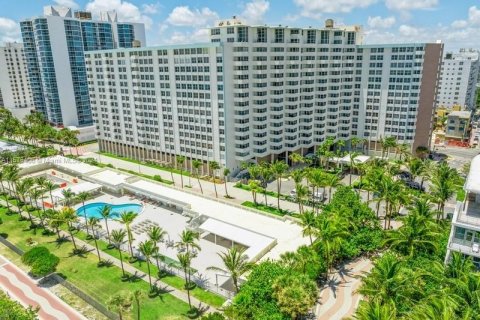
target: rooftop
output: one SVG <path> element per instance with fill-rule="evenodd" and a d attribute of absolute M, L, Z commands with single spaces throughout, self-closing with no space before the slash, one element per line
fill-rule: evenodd
<path fill-rule="evenodd" d="M 471 112 L 469 111 L 451 111 L 448 116 L 453 116 L 463 118 L 470 118 L 471 114 Z"/>
<path fill-rule="evenodd" d="M 480 194 L 480 155 L 476 155 L 473 159 L 470 166 L 470 170 L 466 181 L 464 189 L 469 192 Z"/>

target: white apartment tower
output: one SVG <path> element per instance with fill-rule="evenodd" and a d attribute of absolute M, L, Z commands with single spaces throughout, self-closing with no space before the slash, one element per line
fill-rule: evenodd
<path fill-rule="evenodd" d="M 86 52 L 87 74 L 94 120 L 101 149 L 130 157 L 168 162 L 174 161 L 176 155 L 184 155 L 188 160 L 199 159 L 206 163 L 213 160 L 235 171 L 243 161 L 272 161 L 276 159 L 286 160 L 291 152 L 310 153 L 328 137 L 347 140 L 354 136 L 365 138 L 373 150 L 379 140 L 387 136 L 395 136 L 399 142 L 412 145 L 412 149 L 429 144 L 443 44 L 361 45 L 361 30 L 359 26 L 334 27 L 332 20 L 328 20 L 324 28 L 294 28 L 282 26 L 247 26 L 236 18 L 220 22 L 210 30 L 211 43 L 201 44 Z"/>
<path fill-rule="evenodd" d="M 479 51 L 471 49 L 460 49 L 459 53 L 446 53 L 442 63 L 441 74 L 439 85 L 438 99 L 437 106 L 449 108 L 455 105 L 459 105 L 463 108 L 470 110 L 475 109 L 476 92 L 476 88 L 478 77 L 480 70 L 480 64 Z"/>
<path fill-rule="evenodd" d="M 2 105 L 11 111 L 13 115 L 21 119 L 26 115 L 32 111 L 34 106 L 26 62 L 25 59 L 23 45 L 20 43 L 5 43 L 5 45 L 0 47 L 0 90 L 2 94 L 3 101 Z"/>

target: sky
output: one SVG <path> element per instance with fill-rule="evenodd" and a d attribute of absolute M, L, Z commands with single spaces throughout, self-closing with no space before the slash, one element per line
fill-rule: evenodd
<path fill-rule="evenodd" d="M 147 45 L 154 45 L 184 43 L 196 43 L 208 41 L 207 28 L 215 25 L 216 21 L 234 16 L 240 17 L 245 23 L 306 27 L 323 27 L 325 19 L 332 18 L 339 25 L 363 25 L 365 43 L 431 42 L 443 40 L 446 50 L 454 51 L 460 48 L 471 48 L 480 49 L 480 0 L 158 0 L 0 0 L 0 42 L 11 41 L 21 41 L 19 21 L 23 19 L 41 15 L 45 5 L 61 5 L 73 8 L 92 11 L 95 17 L 101 11 L 116 10 L 121 21 L 144 22 L 146 27 Z"/>

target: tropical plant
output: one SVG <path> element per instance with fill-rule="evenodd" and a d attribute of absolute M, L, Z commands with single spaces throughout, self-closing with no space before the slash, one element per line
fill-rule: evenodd
<path fill-rule="evenodd" d="M 181 179 L 181 186 L 183 190 L 183 168 L 185 161 L 185 156 L 179 155 L 177 155 L 176 158 L 176 162 L 179 167 Z"/>
<path fill-rule="evenodd" d="M 159 251 L 160 249 L 158 245 L 158 242 L 162 242 L 164 238 L 167 234 L 167 232 L 160 227 L 156 226 L 152 226 L 148 229 L 147 234 L 148 238 L 154 243 L 157 249 L 155 254 L 154 257 L 156 260 L 157 269 L 160 270 L 159 260 L 160 256 Z"/>
<path fill-rule="evenodd" d="M 218 195 L 216 185 L 216 170 L 220 169 L 218 162 L 214 161 L 210 161 L 209 163 L 209 167 L 211 175 L 211 178 L 214 186 L 216 198 L 218 198 Z"/>
<path fill-rule="evenodd" d="M 138 214 L 131 211 L 127 211 L 120 214 L 120 222 L 125 225 L 127 233 L 128 242 L 130 251 L 131 258 L 133 259 L 133 252 L 132 243 L 134 239 L 131 230 L 131 225 L 135 219 L 138 215 Z"/>
<path fill-rule="evenodd" d="M 100 264 L 102 262 L 98 245 L 96 233 L 95 235 L 95 229 L 99 227 L 99 219 L 95 217 L 89 217 L 87 221 L 87 226 L 91 228 L 92 232 L 92 237 L 94 241 L 98 257 L 99 263 Z"/>
<path fill-rule="evenodd" d="M 125 230 L 119 229 L 117 230 L 112 230 L 111 239 L 112 239 L 112 243 L 118 251 L 121 265 L 122 273 L 122 278 L 126 278 L 125 270 L 124 269 L 122 252 L 121 247 L 125 240 L 127 233 Z"/>
<path fill-rule="evenodd" d="M 78 202 L 79 200 L 82 204 L 83 214 L 86 227 L 87 235 L 89 235 L 89 232 L 87 224 L 88 220 L 88 219 L 85 206 L 85 201 L 87 201 L 90 197 L 91 196 L 89 192 L 80 192 L 77 196 Z"/>
<path fill-rule="evenodd" d="M 230 169 L 226 168 L 224 168 L 223 173 L 224 179 L 225 195 L 227 198 L 231 198 L 230 197 L 228 193 L 227 184 L 227 180 L 230 173 Z"/>
<path fill-rule="evenodd" d="M 78 250 L 73 233 L 74 227 L 73 229 L 73 224 L 77 222 L 78 221 L 78 217 L 75 210 L 73 208 L 69 207 L 63 207 L 60 212 L 59 216 L 58 217 L 63 223 L 67 224 L 70 235 L 74 248 L 74 252 L 77 252 Z"/>
<path fill-rule="evenodd" d="M 179 253 L 177 254 L 177 258 L 184 272 L 185 276 L 185 289 L 187 292 L 188 301 L 190 309 L 192 309 L 192 307 L 190 295 L 191 284 L 190 283 L 190 269 L 192 257 L 191 256 L 188 252 L 184 252 L 186 253 Z"/>
<path fill-rule="evenodd" d="M 107 240 L 110 246 L 111 242 L 110 235 L 108 224 L 108 220 L 111 216 L 112 208 L 110 205 L 103 205 L 99 210 L 100 215 L 101 215 L 104 220 L 106 228 L 107 234 Z"/>
<path fill-rule="evenodd" d="M 141 318 L 141 301 L 146 298 L 145 292 L 141 290 L 138 289 L 134 291 L 132 295 L 136 305 L 137 313 L 137 320 L 140 320 Z"/>
<path fill-rule="evenodd" d="M 224 271 L 226 270 L 230 275 L 236 292 L 240 291 L 238 281 L 241 276 L 253 268 L 254 264 L 249 261 L 249 257 L 244 253 L 244 249 L 239 248 L 234 245 L 229 249 L 225 252 L 218 254 L 224 264 L 225 270 L 224 269 L 213 266 L 209 267 L 208 270 Z"/>
<path fill-rule="evenodd" d="M 63 202 L 66 207 L 69 207 L 72 203 L 72 202 L 75 197 L 75 193 L 71 191 L 71 189 L 67 188 L 69 189 L 65 189 L 61 192 L 64 199 Z"/>
<path fill-rule="evenodd" d="M 272 163 L 270 167 L 275 179 L 276 179 L 277 189 L 277 206 L 280 211 L 280 205 L 281 183 L 282 182 L 281 180 L 285 175 L 288 169 L 288 165 L 285 162 L 277 160 L 276 161 Z"/>
<path fill-rule="evenodd" d="M 258 204 L 257 199 L 257 193 L 262 189 L 260 185 L 257 180 L 252 180 L 254 179 L 250 180 L 249 181 L 248 186 L 251 192 L 254 204 L 256 205 Z"/>
<path fill-rule="evenodd" d="M 199 160 L 195 159 L 192 161 L 192 165 L 195 170 L 195 175 L 197 179 L 197 181 L 199 185 L 202 195 L 203 193 L 203 189 L 201 185 L 201 183 L 199 177 L 199 169 L 203 164 L 203 162 Z"/>
<path fill-rule="evenodd" d="M 313 240 L 312 235 L 313 237 L 316 233 L 317 215 L 314 211 L 309 210 L 305 210 L 301 216 L 300 214 L 300 224 L 302 227 L 302 232 L 303 236 L 308 236 L 310 240 L 310 244 L 312 245 L 313 244 Z"/>
<path fill-rule="evenodd" d="M 127 291 L 120 291 L 108 299 L 106 303 L 108 308 L 109 309 L 113 311 L 118 313 L 119 319 L 122 320 L 123 318 L 123 314 L 131 310 L 133 301 L 132 294 Z"/>
<path fill-rule="evenodd" d="M 154 288 L 152 286 L 151 274 L 150 265 L 150 259 L 156 252 L 158 248 L 154 242 L 150 240 L 142 242 L 139 245 L 139 249 L 142 254 L 145 258 L 147 265 L 148 276 L 149 278 L 150 292 L 153 292 Z"/>

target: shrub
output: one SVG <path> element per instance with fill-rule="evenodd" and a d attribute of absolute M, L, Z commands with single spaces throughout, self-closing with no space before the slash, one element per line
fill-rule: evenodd
<path fill-rule="evenodd" d="M 37 319 L 37 309 L 33 309 L 31 306 L 26 309 L 19 303 L 10 299 L 10 297 L 2 291 L 0 291 L 0 319 L 33 320 Z"/>
<path fill-rule="evenodd" d="M 49 250 L 45 247 L 41 246 L 38 246 L 24 253 L 22 257 L 22 262 L 28 266 L 32 266 L 35 261 L 45 255 L 50 254 Z"/>
<path fill-rule="evenodd" d="M 212 313 L 202 317 L 201 320 L 224 320 L 226 319 L 222 314 L 218 312 L 213 312 L 215 313 Z"/>
<path fill-rule="evenodd" d="M 38 277 L 43 276 L 55 271 L 57 266 L 59 262 L 59 258 L 53 254 L 45 247 L 40 246 L 31 249 L 25 253 L 22 257 L 22 262 L 31 267 L 30 271 L 33 275 Z"/>
<path fill-rule="evenodd" d="M 160 175 L 154 175 L 153 178 L 156 182 L 157 181 L 162 182 L 163 180 Z"/>

